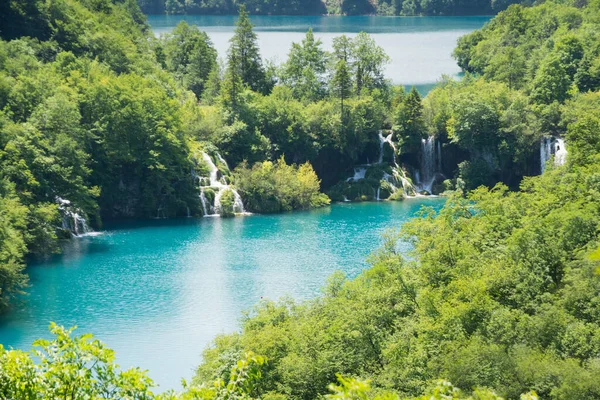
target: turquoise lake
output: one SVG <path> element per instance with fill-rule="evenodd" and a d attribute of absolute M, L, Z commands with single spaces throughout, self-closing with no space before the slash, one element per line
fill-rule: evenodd
<path fill-rule="evenodd" d="M 484 16 L 456 17 L 394 17 L 372 16 L 251 16 L 255 29 L 263 58 L 278 64 L 285 62 L 292 42 L 300 42 L 309 28 L 313 29 L 316 37 L 322 40 L 325 49 L 329 50 L 334 37 L 344 34 L 352 36 L 361 31 L 371 34 L 376 42 L 384 49 L 391 59 L 385 70 L 386 77 L 398 84 L 417 87 L 422 93 L 426 93 L 443 75 L 458 76 L 461 70 L 451 56 L 459 37 L 483 26 L 492 17 Z M 170 31 L 182 20 L 207 32 L 221 57 L 225 56 L 234 28 L 235 16 L 169 16 L 162 15 L 147 17 L 155 35 L 161 35 Z"/>
<path fill-rule="evenodd" d="M 307 212 L 298 212 L 275 215 L 255 215 L 228 219 L 208 218 L 132 222 L 106 226 L 107 230 L 96 235 L 73 239 L 65 245 L 63 254 L 45 262 L 29 265 L 31 286 L 21 305 L 15 310 L 0 319 L 0 344 L 28 350 L 34 339 L 48 336 L 47 328 L 50 320 L 66 326 L 79 325 L 78 333 L 90 332 L 117 351 L 117 363 L 123 367 L 138 366 L 146 369 L 162 390 L 179 387 L 181 377 L 190 378 L 203 350 L 217 334 L 235 331 L 242 313 L 263 298 L 276 299 L 288 295 L 296 299 L 306 299 L 318 295 L 328 276 L 337 269 L 353 277 L 367 266 L 366 257 L 381 244 L 381 235 L 386 229 L 399 227 L 424 205 L 439 209 L 445 200 L 438 198 L 415 198 L 401 202 L 345 203 Z M 406 244 L 401 246 L 403 251 L 409 250 Z"/>

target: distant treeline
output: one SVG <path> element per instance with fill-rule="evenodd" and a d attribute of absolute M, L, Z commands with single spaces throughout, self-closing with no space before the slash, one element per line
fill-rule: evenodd
<path fill-rule="evenodd" d="M 387 15 L 484 15 L 495 14 L 516 3 L 529 4 L 533 2 L 529 0 L 309 0 L 303 1 L 295 0 L 143 0 L 137 0 L 140 7 L 146 14 L 237 14 L 240 5 L 245 5 L 250 14 L 269 15 L 364 15 L 368 14 Z"/>

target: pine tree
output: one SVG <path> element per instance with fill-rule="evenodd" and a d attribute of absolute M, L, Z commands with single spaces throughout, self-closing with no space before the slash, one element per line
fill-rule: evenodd
<path fill-rule="evenodd" d="M 223 81 L 222 81 L 220 90 L 221 94 L 221 101 L 224 106 L 235 114 L 237 113 L 240 100 L 240 95 L 244 88 L 244 84 L 238 68 L 239 65 L 237 53 L 231 51 L 228 57 L 228 64 Z"/>
<path fill-rule="evenodd" d="M 230 45 L 228 53 L 228 65 L 229 69 L 234 68 L 241 79 L 241 81 L 249 86 L 252 90 L 266 94 L 270 91 L 271 86 L 267 81 L 265 71 L 259 51 L 256 34 L 253 31 L 253 26 L 250 21 L 248 14 L 243 4 L 239 11 L 239 16 L 234 34 L 230 41 Z M 232 59 L 236 59 L 236 64 L 232 64 Z"/>
<path fill-rule="evenodd" d="M 333 47 L 333 52 L 335 63 L 333 69 L 333 75 L 331 79 L 332 91 L 334 95 L 340 99 L 341 116 L 342 126 L 345 124 L 344 102 L 351 94 L 353 84 L 352 79 L 352 44 L 350 39 L 347 36 L 343 35 L 342 36 L 334 38 Z"/>
<path fill-rule="evenodd" d="M 207 104 L 213 104 L 218 97 L 220 93 L 221 89 L 221 77 L 222 71 L 221 64 L 217 63 L 210 72 L 206 82 L 204 91 L 202 95 L 202 101 Z"/>

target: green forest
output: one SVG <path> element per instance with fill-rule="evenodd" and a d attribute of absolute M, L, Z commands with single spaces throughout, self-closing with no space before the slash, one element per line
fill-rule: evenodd
<path fill-rule="evenodd" d="M 271 0 L 267 1 L 245 0 L 215 0 L 211 1 L 193 0 L 137 0 L 140 7 L 146 14 L 182 14 L 225 15 L 236 14 L 239 8 L 244 5 L 250 14 L 265 15 L 391 15 L 415 16 L 419 15 L 436 16 L 443 15 L 450 16 L 483 15 L 493 15 L 513 4 L 531 5 L 534 1 L 524 0 L 453 0 L 449 1 L 443 0 L 310 0 L 306 1 L 290 0 Z"/>
<path fill-rule="evenodd" d="M 248 212 L 269 213 L 322 207 L 333 201 L 400 200 L 415 193 L 415 171 L 423 141 L 436 140 L 445 153 L 439 176 L 433 177 L 431 191 L 449 196 L 441 212 L 424 207 L 416 219 L 385 235 L 385 245 L 369 257 L 370 268 L 354 279 L 333 273 L 317 299 L 301 302 L 288 299 L 259 302 L 242 320 L 240 332 L 217 336 L 183 391 L 154 394 L 154 381 L 141 369 L 119 370 L 114 352 L 95 339 L 52 324 L 53 340 L 39 340 L 33 352 L 0 348 L 0 398 L 14 399 L 316 399 L 600 399 L 600 1 L 545 2 L 536 6 L 510 5 L 481 29 L 460 38 L 453 55 L 466 75 L 459 81 L 446 77 L 426 96 L 391 84 L 382 73 L 389 58 L 367 33 L 337 37 L 329 53 L 309 29 L 301 43 L 294 43 L 284 64 L 275 65 L 262 61 L 248 11 L 242 6 L 226 59 L 222 63 L 208 35 L 182 21 L 169 35 L 154 37 L 136 0 L 13 0 L 0 3 L 0 309 L 7 312 L 29 284 L 25 268 L 27 260 L 60 251 L 60 242 L 78 234 L 84 223 L 100 229 L 105 220 L 164 218 Z M 540 143 L 565 141 L 569 154 L 561 161 L 557 150 L 540 166 Z M 350 179 L 355 167 L 379 158 L 360 178 Z M 397 245 L 400 240 L 412 243 L 411 254 L 400 254 Z"/>

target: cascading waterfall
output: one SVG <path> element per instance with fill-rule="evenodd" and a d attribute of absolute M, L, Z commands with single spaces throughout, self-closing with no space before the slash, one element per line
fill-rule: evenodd
<path fill-rule="evenodd" d="M 439 168 L 439 162 L 441 161 L 441 157 L 437 157 L 436 156 L 436 141 L 434 136 L 430 136 L 426 139 L 422 139 L 421 144 L 421 154 L 420 177 L 419 183 L 420 189 L 431 193 L 433 184 L 436 176 L 436 169 Z M 439 147 L 438 153 L 441 153 L 441 147 Z M 436 157 L 438 162 L 436 164 Z"/>
<path fill-rule="evenodd" d="M 384 164 L 384 154 L 385 144 L 389 145 L 392 150 L 391 174 L 384 171 L 382 180 L 388 183 L 392 194 L 401 189 L 405 197 L 416 195 L 416 189 L 406 175 L 405 171 L 397 164 L 397 150 L 393 138 L 393 130 L 384 136 L 384 130 L 379 130 L 378 135 L 380 145 L 380 149 L 378 157 L 378 164 Z M 356 182 L 365 178 L 368 168 L 372 166 L 371 163 L 354 167 L 354 175 L 346 179 L 346 182 Z M 380 185 L 376 190 L 375 196 L 376 200 L 381 200 L 380 196 L 382 187 Z M 345 195 L 343 201 L 349 201 Z"/>
<path fill-rule="evenodd" d="M 563 139 L 558 137 L 547 137 L 545 136 L 541 138 L 540 147 L 540 170 L 542 174 L 545 170 L 546 164 L 553 154 L 554 156 L 554 166 L 561 166 L 565 164 L 568 152 L 567 151 L 565 143 Z"/>
<path fill-rule="evenodd" d="M 552 138 L 545 136 L 541 138 L 540 147 L 540 170 L 542 174 L 545 170 L 547 161 L 551 158 L 552 152 Z"/>
<path fill-rule="evenodd" d="M 380 142 L 379 164 L 383 162 L 384 146 L 386 142 L 393 150 L 392 168 L 392 175 L 385 173 L 383 179 L 389 183 L 393 191 L 396 191 L 398 186 L 402 187 L 403 192 L 406 197 L 417 194 L 415 188 L 407 177 L 403 169 L 398 165 L 396 157 L 397 155 L 397 151 L 392 139 L 393 139 L 393 131 L 390 131 L 389 135 L 383 137 L 383 131 L 379 131 L 378 135 Z M 377 200 L 379 200 L 380 186 L 377 192 Z"/>
<path fill-rule="evenodd" d="M 351 180 L 357 181 L 365 178 L 366 170 L 367 172 L 367 167 L 361 166 L 363 167 L 355 167 L 354 170 L 354 175 L 346 180 L 348 182 L 353 181 Z"/>
<path fill-rule="evenodd" d="M 437 171 L 440 172 L 442 171 L 442 156 L 441 141 L 437 141 L 437 153 L 436 157 L 437 163 Z"/>
<path fill-rule="evenodd" d="M 228 183 L 211 158 L 207 153 L 202 152 L 202 158 L 208 168 L 208 177 L 197 176 L 193 171 L 193 176 L 198 180 L 200 188 L 200 193 L 199 195 L 203 213 L 204 216 L 218 216 L 222 214 L 221 198 L 227 191 L 231 191 L 234 197 L 233 212 L 237 214 L 247 214 L 244 207 L 242 199 L 238 192 Z M 206 194 L 209 189 L 214 193 L 214 200 L 211 202 Z M 228 168 L 227 164 L 220 154 L 216 153 L 217 159 Z"/>
<path fill-rule="evenodd" d="M 554 163 L 557 166 L 561 166 L 565 164 L 567 156 L 567 152 L 565 144 L 563 139 L 559 138 L 556 138 L 555 141 L 554 148 L 554 152 L 555 156 Z"/>
<path fill-rule="evenodd" d="M 395 161 L 396 150 L 395 145 L 392 140 L 393 135 L 393 131 L 390 131 L 389 135 L 388 135 L 384 137 L 383 135 L 383 131 L 381 129 L 378 133 L 378 135 L 380 143 L 380 149 L 378 162 L 379 164 L 383 163 L 384 147 L 385 143 L 386 143 L 393 149 L 394 159 L 394 163 Z"/>
<path fill-rule="evenodd" d="M 86 219 L 82 216 L 83 212 L 79 209 L 73 206 L 69 200 L 58 197 L 57 196 L 56 201 L 59 205 L 58 209 L 62 216 L 62 221 L 61 226 L 63 230 L 71 232 L 74 236 L 79 236 L 90 232 Z"/>

